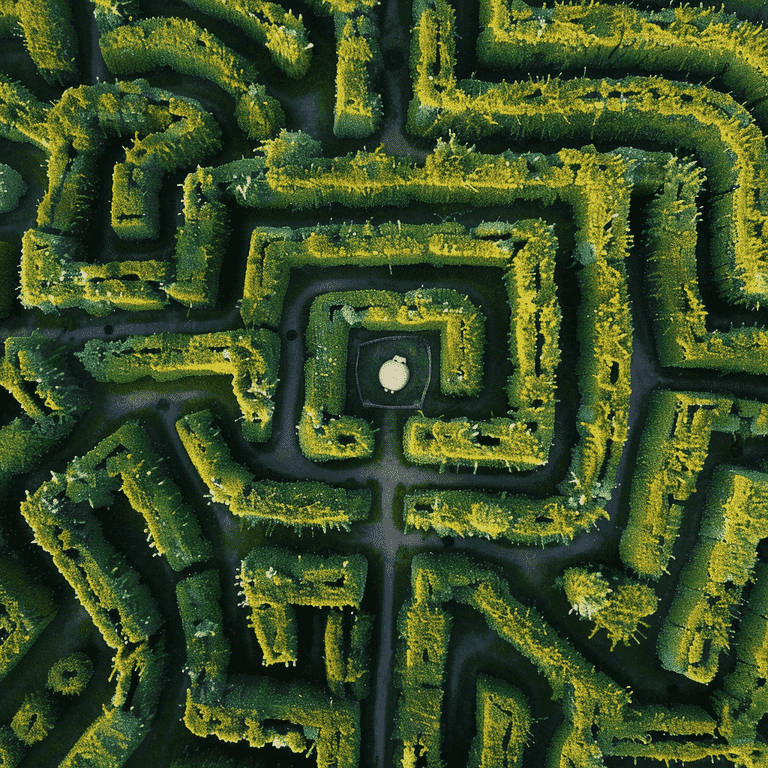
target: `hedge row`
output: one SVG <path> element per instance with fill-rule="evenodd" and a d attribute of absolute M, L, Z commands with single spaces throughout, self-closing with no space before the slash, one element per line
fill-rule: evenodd
<path fill-rule="evenodd" d="M 19 83 L 11 82 L 0 76 L 0 136 L 9 140 L 24 143 L 30 143 L 48 152 L 50 142 L 50 132 L 47 120 L 51 106 L 38 100 L 35 95 Z"/>
<path fill-rule="evenodd" d="M 411 161 L 376 152 L 331 159 L 317 158 L 318 145 L 303 134 L 285 134 L 264 144 L 264 159 L 245 160 L 205 171 L 205 181 L 196 181 L 202 192 L 211 199 L 230 194 L 242 205 L 259 208 L 314 207 L 334 202 L 356 206 L 405 205 L 411 202 L 449 202 L 479 205 L 503 205 L 519 199 L 536 199 L 548 205 L 558 200 L 573 205 L 578 229 L 575 255 L 582 268 L 578 274 L 582 294 L 580 343 L 584 351 L 579 367 L 583 405 L 579 421 L 580 441 L 575 451 L 570 478 L 563 491 L 573 505 L 589 505 L 595 496 L 608 498 L 615 483 L 615 474 L 626 438 L 632 329 L 624 265 L 629 246 L 627 222 L 631 184 L 630 166 L 635 160 L 617 154 L 603 155 L 591 151 L 563 150 L 554 157 L 480 154 L 454 141 L 438 143 L 434 152 L 418 168 Z M 316 415 L 312 426 L 320 428 L 323 421 Z"/>
<path fill-rule="evenodd" d="M 403 294 L 372 290 L 322 294 L 312 303 L 306 335 L 309 357 L 305 364 L 305 402 L 298 428 L 300 445 L 305 456 L 314 461 L 370 456 L 373 448 L 373 434 L 369 425 L 360 419 L 342 416 L 346 397 L 347 350 L 350 327 L 362 327 L 370 330 L 441 331 L 440 378 L 441 390 L 444 394 L 471 396 L 478 393 L 482 385 L 482 358 L 485 340 L 484 317 L 471 302 L 449 289 L 419 289 Z M 363 440 L 357 441 L 355 432 L 363 431 Z"/>
<path fill-rule="evenodd" d="M 709 683 L 717 673 L 720 653 L 729 650 L 732 616 L 741 601 L 742 588 L 752 578 L 759 540 L 768 537 L 768 517 L 764 511 L 768 502 L 768 476 L 761 473 L 719 466 L 713 477 L 696 545 L 682 573 L 676 594 L 658 638 L 658 650 L 662 666 L 699 682 Z"/>
<path fill-rule="evenodd" d="M 472 742 L 468 764 L 472 768 L 496 768 L 501 765 L 511 768 L 522 765 L 523 750 L 529 739 L 530 728 L 532 721 L 529 708 L 524 696 L 519 690 L 505 682 L 486 675 L 479 675 L 477 681 L 476 700 L 477 733 Z"/>
<path fill-rule="evenodd" d="M 334 17 L 337 33 L 337 59 L 336 92 L 334 108 L 334 134 L 339 138 L 356 139 L 368 137 L 378 129 L 383 115 L 381 96 L 373 90 L 372 82 L 382 64 L 378 41 L 378 26 L 374 15 L 368 8 L 357 13 L 347 14 L 335 13 Z"/>
<path fill-rule="evenodd" d="M 185 217 L 184 225 L 177 230 L 175 257 L 175 281 L 163 288 L 170 297 L 190 307 L 210 307 L 215 305 L 218 292 L 219 275 L 230 233 L 229 209 L 218 198 L 210 173 L 201 168 L 187 176 L 183 185 L 183 194 Z"/>
<path fill-rule="evenodd" d="M 353 607 L 359 609 L 363 594 L 367 572 L 367 560 L 361 555 L 297 555 L 285 550 L 270 548 L 256 548 L 242 562 L 239 578 L 245 598 L 245 604 L 251 607 L 251 623 L 263 653 L 263 664 L 268 665 L 281 662 L 285 664 L 296 663 L 298 650 L 296 632 L 295 605 L 336 608 Z"/>
<path fill-rule="evenodd" d="M 650 300 L 654 315 L 657 346 L 661 363 L 668 366 L 713 369 L 728 372 L 743 372 L 761 374 L 768 372 L 768 330 L 763 326 L 733 327 L 728 330 L 707 330 L 708 312 L 702 300 L 698 279 L 696 251 L 698 211 L 696 201 L 704 181 L 702 170 L 694 165 L 670 162 L 663 185 L 648 209 L 647 242 L 650 254 L 646 263 L 647 277 L 651 287 Z"/>
<path fill-rule="evenodd" d="M 484 64 L 526 71 L 545 62 L 550 68 L 579 69 L 588 66 L 641 69 L 648 72 L 675 72 L 685 75 L 692 73 L 702 77 L 717 77 L 762 119 L 768 117 L 762 98 L 768 94 L 768 44 L 760 26 L 723 11 L 699 6 L 682 6 L 655 11 L 645 11 L 623 3 L 598 5 L 579 2 L 550 8 L 534 7 L 522 2 L 511 3 L 507 0 L 487 0 L 481 4 L 482 12 L 477 48 L 477 56 Z"/>
<path fill-rule="evenodd" d="M 315 753 L 318 768 L 355 768 L 359 763 L 361 734 L 359 703 L 327 695 L 317 688 L 305 683 L 288 683 L 265 677 L 231 679 L 224 694 L 216 703 L 200 703 L 188 692 L 184 721 L 190 731 L 201 738 L 213 735 L 226 742 L 247 741 L 250 747 L 261 747 L 270 744 L 276 747 L 286 747 L 293 753 Z"/>
<path fill-rule="evenodd" d="M 164 286 L 171 278 L 171 266 L 158 261 L 112 262 L 101 265 L 87 263 L 81 238 L 89 222 L 88 208 L 96 193 L 95 185 L 98 156 L 112 135 L 138 134 L 133 146 L 126 153 L 126 162 L 116 168 L 112 217 L 118 234 L 143 237 L 155 234 L 161 174 L 195 162 L 219 147 L 220 135 L 216 122 L 197 103 L 148 86 L 142 80 L 132 83 L 104 84 L 69 89 L 47 115 L 49 163 L 47 191 L 38 208 L 38 228 L 26 231 L 22 243 L 21 303 L 49 312 L 76 306 L 94 314 L 104 314 L 116 307 L 128 309 L 158 309 L 168 302 Z"/>
<path fill-rule="evenodd" d="M 195 696 L 203 699 L 214 697 L 222 691 L 225 683 L 230 656 L 230 646 L 223 628 L 223 618 L 220 606 L 221 586 L 217 572 L 212 569 L 178 582 L 176 586 L 177 602 L 186 644 L 186 670 L 190 677 L 191 689 Z"/>
<path fill-rule="evenodd" d="M 598 728 L 621 722 L 630 700 L 628 693 L 585 660 L 533 611 L 517 602 L 510 594 L 508 584 L 491 569 L 475 563 L 463 555 L 449 556 L 423 554 L 414 557 L 412 563 L 412 598 L 401 610 L 398 628 L 402 639 L 397 649 L 395 685 L 401 690 L 396 717 L 397 757 L 405 765 L 413 765 L 419 755 L 430 765 L 440 765 L 440 723 L 444 675 L 451 618 L 441 605 L 454 599 L 475 608 L 501 637 L 535 664 L 552 687 L 554 699 L 567 699 L 565 708 L 567 731 L 562 741 L 549 752 L 556 766 L 560 755 L 583 756 L 584 750 L 600 757 L 591 729 L 594 723 Z"/>
<path fill-rule="evenodd" d="M 235 115 L 238 125 L 251 139 L 262 140 L 270 137 L 283 125 L 285 119 L 279 103 L 267 94 L 264 87 L 256 82 L 258 73 L 252 64 L 222 43 L 218 38 L 190 20 L 172 17 L 143 19 L 100 35 L 99 42 L 101 53 L 110 72 L 122 76 L 146 72 L 162 66 L 167 66 L 181 73 L 207 79 L 232 95 L 236 99 Z"/>
<path fill-rule="evenodd" d="M 30 228 L 23 234 L 21 265 L 21 302 L 26 308 L 36 307 L 49 314 L 61 309 L 79 308 L 93 315 L 104 316 L 116 308 L 134 311 L 161 310 L 169 301 L 161 286 L 172 277 L 172 265 L 159 261 L 112 261 L 101 264 L 87 263 L 84 245 L 78 237 L 45 232 L 40 229 Z"/>
<path fill-rule="evenodd" d="M 6 37 L 20 31 L 24 38 L 25 46 L 39 72 L 49 84 L 65 85 L 74 82 L 78 76 L 78 39 L 74 29 L 70 3 L 65 0 L 15 0 L 0 7 L 0 37 Z"/>
<path fill-rule="evenodd" d="M 326 676 L 329 688 L 334 695 L 344 696 L 348 686 L 350 697 L 359 700 L 365 698 L 370 692 L 370 671 L 371 662 L 370 651 L 373 617 L 365 612 L 356 611 L 349 613 L 331 609 L 327 616 L 324 637 L 324 649 Z"/>
<path fill-rule="evenodd" d="M 15 475 L 31 470 L 41 457 L 70 433 L 87 403 L 86 396 L 70 373 L 63 347 L 45 337 L 35 335 L 28 337 L 9 337 L 4 341 L 3 355 L 0 359 L 0 386 L 8 391 L 19 404 L 22 414 L 0 428 L 0 489 Z"/>
<path fill-rule="evenodd" d="M 602 508 L 595 506 L 584 509 L 573 508 L 556 498 L 536 500 L 503 492 L 499 494 L 468 490 L 425 489 L 411 491 L 405 494 L 403 501 L 405 525 L 416 529 L 433 530 L 440 536 L 481 537 L 492 539 L 504 538 L 515 544 L 528 545 L 543 545 L 550 542 L 567 543 L 578 533 L 590 528 L 599 520 L 608 516 Z"/>
<path fill-rule="evenodd" d="M 83 504 L 98 508 L 112 503 L 114 492 L 122 491 L 131 505 L 146 521 L 149 545 L 166 557 L 173 570 L 180 571 L 194 563 L 205 561 L 211 555 L 210 543 L 202 537 L 194 512 L 183 502 L 179 488 L 173 480 L 159 468 L 160 460 L 152 448 L 143 430 L 138 424 L 128 423 L 100 442 L 84 456 L 71 460 L 65 471 L 43 485 L 26 503 L 28 519 L 45 549 L 56 552 L 54 559 L 61 560 L 78 579 L 88 570 L 89 551 L 78 554 L 75 542 L 80 540 L 85 546 L 94 541 L 94 567 L 99 567 L 112 557 L 105 541 L 104 546 L 95 540 L 97 522 L 89 523 L 88 533 L 81 532 L 68 516 L 75 515 Z M 70 527 L 58 533 L 53 531 L 64 526 L 52 522 L 58 513 Z M 71 536 L 73 547 L 66 547 Z"/>
<path fill-rule="evenodd" d="M 98 381 L 125 383 L 149 376 L 158 381 L 167 381 L 191 376 L 214 375 L 232 375 L 233 389 L 242 413 L 242 431 L 246 439 L 263 442 L 271 435 L 280 346 L 279 339 L 272 331 L 257 329 L 192 335 L 165 333 L 143 336 L 131 336 L 122 341 L 89 340 L 82 352 L 77 355 L 86 368 Z"/>
<path fill-rule="evenodd" d="M 20 198 L 26 194 L 28 188 L 21 175 L 16 170 L 5 164 L 0 163 L 0 213 L 6 213 L 15 210 L 18 205 Z M 0 316 L 7 316 L 7 312 L 3 315 L 3 309 L 0 307 Z M 3 243 L 3 246 L 10 247 L 8 243 Z"/>
<path fill-rule="evenodd" d="M 636 636 L 640 631 L 640 626 L 650 626 L 642 619 L 655 613 L 659 601 L 651 587 L 618 574 L 608 577 L 599 569 L 572 567 L 565 570 L 562 579 L 562 585 L 567 599 L 573 610 L 581 617 L 593 621 L 594 627 L 590 639 L 600 630 L 605 629 L 612 644 L 611 651 L 620 642 L 626 646 L 631 639 L 639 642 Z"/>
<path fill-rule="evenodd" d="M 253 39 L 265 45 L 270 52 L 274 63 L 285 73 L 294 78 L 303 77 L 309 69 L 313 44 L 308 42 L 306 30 L 302 22 L 301 13 L 297 18 L 290 10 L 286 12 L 281 5 L 263 0 L 184 0 L 185 3 L 214 17 L 223 19 L 233 24 Z"/>
<path fill-rule="evenodd" d="M 18 562 L 4 557 L 0 562 L 0 626 L 3 639 L 0 645 L 0 680 L 21 660 L 56 614 L 57 610 L 47 589 L 42 584 L 33 581 Z"/>
<path fill-rule="evenodd" d="M 619 551 L 622 561 L 643 578 L 659 579 L 667 570 L 678 535 L 685 503 L 696 490 L 696 484 L 709 452 L 711 432 L 734 432 L 739 426 L 739 419 L 731 414 L 733 409 L 746 416 L 751 405 L 758 411 L 760 428 L 756 423 L 757 435 L 768 426 L 768 412 L 757 403 L 749 404 L 727 397 L 701 393 L 658 391 L 652 395 L 649 411 L 641 437 L 631 490 L 629 517 L 620 541 Z"/>
<path fill-rule="evenodd" d="M 768 160 L 761 132 L 746 110 L 729 96 L 703 86 L 670 81 L 657 77 L 629 77 L 621 80 L 580 78 L 566 81 L 557 78 L 496 84 L 473 80 L 455 81 L 454 11 L 445 0 L 420 0 L 414 4 L 415 29 L 412 46 L 412 68 L 415 97 L 409 109 L 408 129 L 423 136 L 440 136 L 452 131 L 468 137 L 505 133 L 517 137 L 599 138 L 614 142 L 661 141 L 695 151 L 707 168 L 712 190 L 712 241 L 716 275 L 722 291 L 734 302 L 755 307 L 766 297 L 762 277 L 768 261 L 768 247 L 760 234 L 768 218 L 768 198 L 763 191 L 768 173 Z"/>
<path fill-rule="evenodd" d="M 52 555 L 55 565 L 72 587 L 107 644 L 116 651 L 111 679 L 115 680 L 115 689 L 110 703 L 74 745 L 61 763 L 64 768 L 79 768 L 86 764 L 119 768 L 142 741 L 155 714 L 164 679 L 164 651 L 161 637 L 156 637 L 161 623 L 159 612 L 148 589 L 124 557 L 107 542 L 89 506 L 98 507 L 110 503 L 120 484 L 110 474 L 116 439 L 113 435 L 84 457 L 72 461 L 64 474 L 56 474 L 21 504 L 21 511 L 34 533 L 34 540 Z M 151 477 L 153 485 L 160 478 Z M 159 513 L 152 507 L 151 514 Z"/>
<path fill-rule="evenodd" d="M 768 567 L 763 563 L 756 563 L 753 588 L 736 633 L 733 646 L 736 660 L 731 670 L 724 678 L 722 689 L 713 696 L 713 704 L 720 715 L 723 724 L 720 729 L 729 741 L 734 742 L 754 740 L 756 728 L 761 719 L 768 711 L 768 692 L 764 683 L 768 676 L 768 580 Z"/>
<path fill-rule="evenodd" d="M 257 481 L 251 472 L 233 461 L 228 447 L 221 436 L 210 411 L 201 411 L 185 417 L 177 422 L 177 431 L 192 462 L 201 478 L 208 487 L 213 501 L 228 506 L 231 512 L 251 523 L 279 523 L 290 526 L 294 529 L 340 527 L 348 530 L 352 522 L 367 519 L 370 513 L 371 498 L 369 490 L 346 490 L 315 481 L 280 482 L 268 480 Z"/>
<path fill-rule="evenodd" d="M 403 450 L 406 459 L 417 464 L 440 464 L 442 471 L 448 465 L 476 467 L 481 466 L 504 467 L 510 470 L 531 470 L 547 462 L 548 452 L 528 424 L 505 418 L 497 417 L 474 423 L 465 417 L 454 418 L 449 421 L 412 415 L 405 424 L 403 436 Z"/>
<path fill-rule="evenodd" d="M 109 646 L 116 649 L 128 643 L 140 643 L 156 632 L 160 624 L 159 614 L 147 588 L 124 558 L 107 543 L 96 520 L 90 515 L 84 518 L 83 504 L 70 501 L 66 496 L 66 483 L 60 475 L 45 484 L 22 503 L 22 513 L 34 532 L 35 541 L 52 555 L 55 565 L 71 585 Z"/>

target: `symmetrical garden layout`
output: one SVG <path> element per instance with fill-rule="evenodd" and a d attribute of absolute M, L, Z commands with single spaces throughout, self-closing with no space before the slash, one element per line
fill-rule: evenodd
<path fill-rule="evenodd" d="M 762 0 L 733 0 L 694 7 L 658 0 L 529 4 L 523 0 L 301 0 L 294 9 L 259 0 L 0 0 L 0 692 L 0 768 L 230 768 L 318 764 L 318 768 L 602 768 L 639 764 L 768 766 L 768 85 L 768 16 Z"/>

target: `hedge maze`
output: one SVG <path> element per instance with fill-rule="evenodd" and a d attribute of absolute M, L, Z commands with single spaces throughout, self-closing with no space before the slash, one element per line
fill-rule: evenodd
<path fill-rule="evenodd" d="M 768 766 L 768 25 L 763 0 L 675 1 L 379 0 L 158 0 L 0 0 L 0 713 L 0 768 L 289 768 L 311 764 L 323 768 L 621 768 L 628 765 Z"/>

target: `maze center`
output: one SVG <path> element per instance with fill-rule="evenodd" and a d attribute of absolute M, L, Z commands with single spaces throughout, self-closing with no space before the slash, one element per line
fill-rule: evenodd
<path fill-rule="evenodd" d="M 292 768 L 310 763 L 321 768 L 615 768 L 662 765 L 768 766 L 768 75 L 768 6 L 760 0 L 705 0 L 697 7 L 669 0 L 533 3 L 517 0 L 296 0 L 292 7 L 264 0 L 0 0 L 0 768 Z"/>

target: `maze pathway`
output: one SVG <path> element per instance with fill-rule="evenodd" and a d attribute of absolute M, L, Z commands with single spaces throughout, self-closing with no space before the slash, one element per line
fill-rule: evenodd
<path fill-rule="evenodd" d="M 319 768 L 619 768 L 630 765 L 768 766 L 768 31 L 763 0 L 687 5 L 666 0 L 536 3 L 519 0 L 301 0 L 292 4 L 250 0 L 0 0 L 0 767 L 5 768 L 231 768 L 315 765 Z"/>

